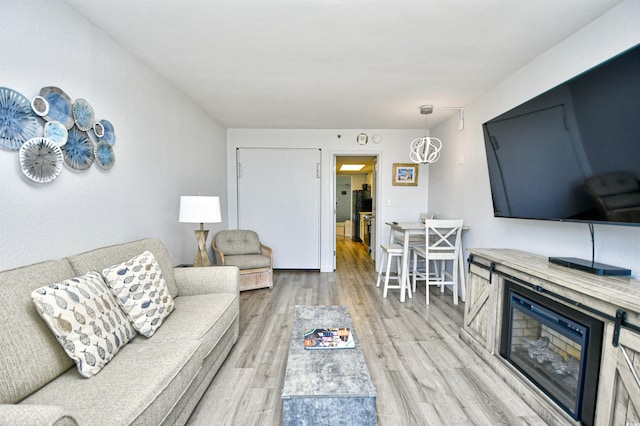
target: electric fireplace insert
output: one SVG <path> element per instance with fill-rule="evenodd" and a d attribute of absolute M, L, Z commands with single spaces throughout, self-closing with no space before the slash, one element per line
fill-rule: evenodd
<path fill-rule="evenodd" d="M 585 425 L 593 425 L 600 365 L 603 324 L 600 320 L 510 281 L 505 281 L 500 355 L 504 358 L 573 418 L 580 421 Z"/>

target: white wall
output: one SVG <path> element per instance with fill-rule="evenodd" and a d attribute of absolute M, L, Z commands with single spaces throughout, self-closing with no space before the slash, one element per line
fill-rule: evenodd
<path fill-rule="evenodd" d="M 160 237 L 168 247 L 176 264 L 192 262 L 197 249 L 193 231 L 199 225 L 181 224 L 177 221 L 180 195 L 220 195 L 226 210 L 226 130 L 156 73 L 128 53 L 61 1 L 55 0 L 2 1 L 2 24 L 0 28 L 0 85 L 16 90 L 31 100 L 43 86 L 59 86 L 73 99 L 84 98 L 91 103 L 98 119 L 107 118 L 114 125 L 116 140 L 114 147 L 116 162 L 111 170 L 103 171 L 95 165 L 83 173 L 65 167 L 58 178 L 49 184 L 35 184 L 25 178 L 20 170 L 17 151 L 0 150 L 0 270 L 67 255 L 103 246 L 151 236 Z M 226 227 L 226 223 L 207 225 L 212 234 Z"/>
<path fill-rule="evenodd" d="M 352 177 L 352 190 L 361 190 L 363 185 L 364 184 L 368 184 L 371 178 L 368 174 L 353 174 Z"/>
<path fill-rule="evenodd" d="M 425 130 L 387 130 L 373 129 L 329 130 L 284 130 L 262 129 L 229 129 L 227 133 L 228 139 L 227 153 L 229 208 L 229 226 L 232 230 L 237 227 L 237 183 L 235 175 L 235 148 L 260 147 L 287 148 L 298 147 L 322 149 L 321 220 L 321 272 L 333 271 L 334 265 L 333 251 L 335 242 L 334 238 L 335 228 L 333 220 L 333 203 L 335 187 L 333 164 L 334 157 L 342 155 L 379 155 L 377 214 L 376 226 L 379 237 L 377 241 L 387 241 L 389 228 L 383 224 L 389 221 L 417 221 L 420 213 L 426 211 L 428 190 L 426 165 L 419 166 L 418 187 L 392 186 L 392 177 L 393 163 L 409 163 L 409 145 L 414 138 L 423 136 Z M 356 144 L 356 135 L 362 131 L 370 135 L 379 134 L 383 140 L 377 144 L 371 142 L 363 146 Z"/>
<path fill-rule="evenodd" d="M 543 255 L 591 258 L 591 244 L 587 224 L 551 222 L 515 219 L 494 218 L 490 190 L 482 130 L 483 123 L 532 98 L 640 42 L 640 1 L 628 0 L 545 53 L 478 99 L 471 105 L 465 105 L 465 130 L 457 132 L 457 116 L 431 131 L 433 135 L 443 140 L 442 156 L 439 162 L 431 166 L 429 185 L 429 209 L 438 216 L 451 217 L 462 217 L 470 228 L 463 240 L 465 247 L 495 247 L 516 248 Z M 596 225 L 596 261 L 633 269 L 634 276 L 640 277 L 640 227 Z M 459 164 L 461 154 L 465 164 Z"/>

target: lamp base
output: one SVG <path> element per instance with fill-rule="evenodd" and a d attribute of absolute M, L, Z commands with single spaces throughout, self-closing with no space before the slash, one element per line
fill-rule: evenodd
<path fill-rule="evenodd" d="M 210 260 L 207 251 L 206 246 L 206 242 L 209 230 L 198 230 L 194 231 L 198 245 L 198 251 L 194 263 L 193 267 L 200 267 L 211 266 Z"/>

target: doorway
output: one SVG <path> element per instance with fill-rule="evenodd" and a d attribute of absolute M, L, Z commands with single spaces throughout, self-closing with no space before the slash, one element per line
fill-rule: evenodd
<path fill-rule="evenodd" d="M 335 155 L 334 160 L 334 225 L 335 229 L 334 246 L 334 271 L 337 267 L 336 262 L 337 250 L 345 246 L 336 244 L 337 239 L 345 240 L 362 245 L 362 249 L 367 252 L 371 259 L 375 259 L 376 251 L 376 206 L 378 198 L 377 189 L 377 173 L 378 155 Z"/>

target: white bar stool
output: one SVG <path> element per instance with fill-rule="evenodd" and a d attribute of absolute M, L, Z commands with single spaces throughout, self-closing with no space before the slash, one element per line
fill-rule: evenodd
<path fill-rule="evenodd" d="M 398 244 L 381 244 L 382 254 L 382 264 L 384 264 L 384 260 L 386 255 L 386 269 L 384 270 L 381 268 L 378 274 L 376 287 L 379 287 L 383 276 L 385 281 L 383 293 L 383 298 L 387 298 L 388 290 L 389 288 L 394 289 L 402 289 L 402 281 L 403 283 L 401 272 L 402 268 L 401 263 L 403 256 L 403 246 Z M 397 260 L 397 273 L 394 275 L 391 274 L 391 263 L 394 256 Z M 389 283 L 390 278 L 397 280 L 397 285 L 390 286 Z M 410 285 L 407 287 L 409 298 L 412 298 L 412 293 Z"/>

